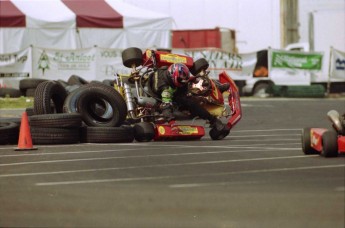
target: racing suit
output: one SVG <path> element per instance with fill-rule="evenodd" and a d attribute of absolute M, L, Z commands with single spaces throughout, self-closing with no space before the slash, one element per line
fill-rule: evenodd
<path fill-rule="evenodd" d="M 168 122 L 169 121 L 174 119 L 173 112 L 173 108 L 172 103 L 175 102 L 180 105 L 187 109 L 193 116 L 198 116 L 203 119 L 208 120 L 211 124 L 211 125 L 217 122 L 218 118 L 212 115 L 204 108 L 197 102 L 193 96 L 187 96 L 188 90 L 188 85 L 184 85 L 183 87 L 175 87 L 171 78 L 166 68 L 161 68 L 154 72 L 151 88 L 154 94 L 162 100 L 161 107 L 162 113 Z"/>

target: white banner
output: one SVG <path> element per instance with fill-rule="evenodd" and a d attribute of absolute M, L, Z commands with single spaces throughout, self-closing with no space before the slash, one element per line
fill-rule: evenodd
<path fill-rule="evenodd" d="M 256 52 L 244 54 L 234 54 L 215 49 L 216 50 L 202 50 L 194 49 L 196 50 L 188 49 L 173 49 L 172 52 L 174 53 L 178 53 L 186 55 L 191 56 L 195 61 L 201 58 L 205 58 L 209 63 L 210 77 L 213 78 L 218 79 L 218 74 L 223 71 L 225 71 L 235 80 L 246 80 L 247 78 L 252 76 L 257 60 Z"/>
<path fill-rule="evenodd" d="M 24 78 L 32 77 L 32 61 L 31 48 L 27 48 L 25 49 L 14 53 L 6 54 L 0 54 L 0 82 L 1 86 L 16 88 L 20 87 L 19 86 L 19 81 Z"/>
<path fill-rule="evenodd" d="M 115 73 L 120 74 L 129 74 L 131 70 L 127 68 L 123 65 L 122 60 L 122 49 L 115 49 L 97 48 L 97 58 L 96 75 L 95 79 L 99 81 L 102 81 L 106 79 L 115 79 Z"/>
<path fill-rule="evenodd" d="M 79 76 L 88 81 L 96 80 L 101 81 L 108 79 L 114 79 L 114 73 L 120 73 L 124 74 L 130 72 L 122 65 L 121 49 L 110 49 L 94 47 L 88 49 L 66 50 L 60 50 L 36 48 L 33 49 L 33 65 L 35 77 L 44 78 L 51 80 L 57 80 L 59 79 L 67 81 L 70 76 L 75 75 Z"/>
<path fill-rule="evenodd" d="M 332 48 L 331 51 L 330 76 L 330 78 L 339 79 L 345 79 L 345 52 L 342 52 L 338 50 Z"/>
<path fill-rule="evenodd" d="M 81 77 L 87 80 L 94 80 L 96 77 L 96 49 L 94 48 L 85 49 L 67 50 L 63 50 L 45 49 L 33 47 L 33 71 L 34 77 L 42 78 L 50 80 L 57 80 L 59 79 L 67 81 L 71 75 L 76 75 Z"/>

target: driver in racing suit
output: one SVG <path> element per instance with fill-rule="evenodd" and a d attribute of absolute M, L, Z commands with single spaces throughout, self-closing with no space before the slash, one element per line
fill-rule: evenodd
<path fill-rule="evenodd" d="M 175 102 L 180 105 L 187 108 L 190 113 L 194 116 L 198 116 L 201 118 L 209 121 L 212 128 L 216 128 L 217 130 L 221 130 L 227 126 L 220 121 L 217 117 L 212 115 L 203 107 L 191 96 L 187 96 L 188 90 L 188 83 L 190 78 L 190 74 L 189 70 L 187 66 L 181 63 L 176 63 L 171 65 L 167 68 L 160 68 L 154 73 L 153 77 L 153 81 L 152 90 L 154 94 L 160 98 L 162 102 L 160 106 L 163 115 L 168 122 L 175 119 L 173 115 L 173 109 L 172 102 Z"/>

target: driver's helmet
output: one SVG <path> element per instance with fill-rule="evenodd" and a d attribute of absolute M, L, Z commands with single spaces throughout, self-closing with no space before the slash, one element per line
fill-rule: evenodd
<path fill-rule="evenodd" d="M 187 84 L 190 77 L 190 73 L 188 67 L 185 65 L 181 63 L 177 63 L 173 64 L 168 67 L 168 71 L 173 83 L 176 87 L 181 87 L 186 84 Z"/>

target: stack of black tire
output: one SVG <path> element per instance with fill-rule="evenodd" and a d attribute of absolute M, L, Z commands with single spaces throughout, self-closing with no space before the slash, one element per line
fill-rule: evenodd
<path fill-rule="evenodd" d="M 123 143 L 132 142 L 134 138 L 133 128 L 128 125 L 124 125 L 127 113 L 127 108 L 124 98 L 112 87 L 100 82 L 94 82 L 88 83 L 77 76 L 71 76 L 69 82 L 57 81 L 45 81 L 39 84 L 35 91 L 33 113 L 30 117 L 30 122 L 32 138 L 34 144 L 57 144 L 76 143 L 80 142 L 85 143 Z"/>

